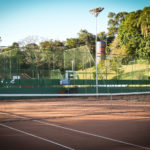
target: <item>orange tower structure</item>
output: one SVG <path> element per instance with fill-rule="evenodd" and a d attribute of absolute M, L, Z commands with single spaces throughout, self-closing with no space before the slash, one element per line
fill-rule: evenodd
<path fill-rule="evenodd" d="M 105 59 L 105 53 L 106 45 L 104 41 L 98 41 L 97 43 L 97 47 L 96 54 L 97 52 L 97 56 L 96 60 L 97 58 L 97 63 L 101 62 L 99 61 L 104 61 Z"/>

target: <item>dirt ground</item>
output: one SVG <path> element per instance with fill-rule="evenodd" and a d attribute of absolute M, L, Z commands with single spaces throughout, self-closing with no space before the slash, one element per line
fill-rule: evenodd
<path fill-rule="evenodd" d="M 33 99 L 11 100 L 4 100 L 0 101 L 0 149 L 5 150 L 11 149 L 16 150 L 24 149 L 33 150 L 57 150 L 61 149 L 92 150 L 135 150 L 150 149 L 150 96 L 142 96 L 142 98 L 136 97 L 127 97 L 125 98 L 120 96 L 111 98 L 101 97 L 97 98 L 91 97 L 82 98 L 78 97 L 74 98 L 61 98 Z"/>

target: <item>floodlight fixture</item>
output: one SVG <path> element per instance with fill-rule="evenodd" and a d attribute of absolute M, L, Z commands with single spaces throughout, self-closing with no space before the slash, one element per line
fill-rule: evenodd
<path fill-rule="evenodd" d="M 101 11 L 103 11 L 104 8 L 99 7 L 91 10 L 90 9 L 90 13 L 94 15 L 96 18 L 98 16 Z"/>

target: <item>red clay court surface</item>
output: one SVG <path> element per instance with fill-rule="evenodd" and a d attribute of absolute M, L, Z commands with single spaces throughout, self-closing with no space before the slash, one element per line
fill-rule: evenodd
<path fill-rule="evenodd" d="M 133 100 L 112 100 L 114 101 L 91 98 L 60 98 L 25 100 L 4 100 L 0 101 L 0 150 L 74 150 L 139 150 L 150 149 L 150 101 L 149 97 L 146 99 L 141 101 L 132 99 Z"/>

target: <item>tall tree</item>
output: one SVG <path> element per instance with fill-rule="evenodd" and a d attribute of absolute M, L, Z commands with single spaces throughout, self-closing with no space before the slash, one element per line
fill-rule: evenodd
<path fill-rule="evenodd" d="M 44 41 L 40 43 L 40 48 L 43 50 L 48 50 L 50 48 L 50 44 L 49 41 Z"/>
<path fill-rule="evenodd" d="M 68 38 L 65 43 L 68 49 L 69 48 L 70 49 L 71 48 L 75 48 L 80 46 L 80 40 L 77 38 Z"/>
<path fill-rule="evenodd" d="M 149 56 L 150 56 L 150 51 L 149 53 L 150 46 L 149 48 L 150 43 L 149 38 L 150 40 L 149 27 L 150 23 L 149 19 L 149 15 L 150 7 L 147 7 L 143 9 L 145 10 L 137 10 L 139 11 L 129 13 L 126 17 L 125 21 L 122 22 L 119 28 L 119 35 L 120 43 L 123 47 L 124 45 L 128 51 L 128 54 L 140 57 Z"/>
<path fill-rule="evenodd" d="M 15 42 L 12 44 L 12 45 L 2 50 L 4 51 L 8 51 L 16 49 L 20 48 L 19 47 L 19 43 Z"/>
<path fill-rule="evenodd" d="M 145 7 L 143 10 L 137 23 L 137 26 L 141 28 L 141 32 L 143 36 L 144 34 L 144 37 L 147 37 L 149 32 L 150 32 L 150 7 Z"/>
<path fill-rule="evenodd" d="M 94 36 L 91 32 L 90 34 L 87 30 L 80 30 L 79 34 L 78 32 L 78 37 L 80 41 L 80 45 L 87 45 L 91 51 L 92 52 L 96 51 L 95 50 L 95 34 Z"/>
<path fill-rule="evenodd" d="M 111 12 L 108 14 L 109 21 L 108 22 L 108 35 L 111 36 L 115 36 L 118 32 L 118 28 L 122 21 L 124 21 L 126 16 L 128 13 L 126 12 L 119 12 L 118 14 Z"/>
<path fill-rule="evenodd" d="M 28 49 L 39 49 L 39 46 L 38 45 L 34 43 L 32 43 L 25 45 L 25 48 Z"/>
<path fill-rule="evenodd" d="M 65 48 L 64 43 L 58 40 L 52 41 L 54 40 L 49 40 L 51 41 L 44 41 L 40 43 L 40 48 L 43 50 L 51 51 L 55 51 L 55 49 L 64 50 Z"/>
<path fill-rule="evenodd" d="M 101 41 L 105 41 L 107 39 L 107 35 L 104 31 L 97 34 L 97 36 L 98 40 Z"/>

